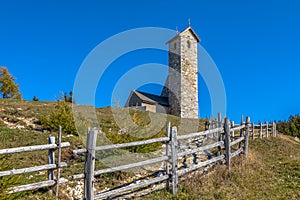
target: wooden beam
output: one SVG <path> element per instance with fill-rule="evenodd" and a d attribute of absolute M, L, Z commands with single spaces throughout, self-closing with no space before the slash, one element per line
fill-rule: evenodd
<path fill-rule="evenodd" d="M 223 143 L 225 142 L 221 141 L 219 142 L 218 142 L 208 145 L 200 147 L 195 149 L 183 151 L 184 152 L 178 153 L 178 155 L 176 156 L 181 157 L 192 154 L 202 151 L 208 150 L 216 147 L 219 147 L 225 144 Z"/>
<path fill-rule="evenodd" d="M 204 162 L 202 162 L 196 165 L 194 165 L 188 168 L 184 169 L 178 171 L 178 176 L 181 176 L 185 174 L 196 170 L 202 167 L 215 163 L 219 161 L 224 160 L 225 156 L 223 155 L 216 157 L 208 160 Z"/>
<path fill-rule="evenodd" d="M 28 152 L 34 151 L 47 150 L 53 149 L 54 150 L 58 148 L 57 144 L 53 143 L 55 144 L 40 145 L 36 145 L 32 146 L 21 147 L 5 149 L 0 150 L 0 155 L 9 154 L 17 153 Z M 68 147 L 70 146 L 70 143 L 68 142 L 65 142 L 61 143 L 61 148 Z"/>
<path fill-rule="evenodd" d="M 230 148 L 230 130 L 229 123 L 230 123 L 228 118 L 225 118 L 224 126 L 225 136 L 225 148 L 226 158 L 225 156 L 227 168 L 230 169 L 230 161 L 231 157 Z"/>
<path fill-rule="evenodd" d="M 67 163 L 63 162 L 59 164 L 61 165 L 59 166 L 58 166 L 55 164 L 50 164 L 38 166 L 25 168 L 19 169 L 15 169 L 11 170 L 3 171 L 0 172 L 0 177 L 14 175 L 29 173 L 39 171 L 47 170 L 51 170 L 56 169 L 60 167 L 66 167 L 67 165 Z"/>
<path fill-rule="evenodd" d="M 57 164 L 59 167 L 61 164 L 61 140 L 62 128 L 63 127 L 59 126 L 58 131 L 58 147 Z M 59 181 L 57 181 L 56 186 L 56 197 L 58 197 L 59 191 Z M 57 170 L 57 180 L 60 180 L 60 166 Z"/>
<path fill-rule="evenodd" d="M 250 122 L 250 118 L 248 115 L 246 118 L 246 126 L 245 135 L 244 150 L 244 154 L 247 159 L 248 152 L 249 136 Z"/>
<path fill-rule="evenodd" d="M 172 191 L 173 195 L 176 195 L 178 192 L 178 173 L 177 175 L 178 161 L 177 150 L 178 146 L 177 135 L 177 127 L 173 127 L 172 129 L 171 144 L 171 151 L 172 169 L 172 177 L 171 175 L 172 181 Z"/>
<path fill-rule="evenodd" d="M 97 136 L 98 130 L 91 130 L 88 132 L 87 139 L 87 150 L 85 164 L 85 183 L 84 181 L 85 187 L 85 193 L 84 195 L 87 200 L 93 200 L 94 198 L 94 179 L 95 159 L 95 151 Z"/>
<path fill-rule="evenodd" d="M 48 164 L 55 164 L 55 156 L 54 151 L 53 149 L 49 149 L 48 152 Z M 48 180 L 54 180 L 54 171 L 53 169 L 49 169 L 48 172 Z M 55 144 L 55 137 L 51 136 L 49 137 L 48 138 L 48 143 L 51 144 Z"/>
<path fill-rule="evenodd" d="M 207 130 L 202 132 L 192 133 L 190 134 L 177 136 L 177 140 L 183 140 L 195 137 L 203 136 L 207 136 L 206 135 L 215 133 L 222 132 L 223 130 L 223 128 L 214 128 L 216 129 Z"/>
<path fill-rule="evenodd" d="M 55 185 L 56 182 L 53 180 L 50 180 L 46 181 L 30 184 L 20 186 L 16 186 L 12 188 L 10 188 L 8 193 L 10 194 L 18 192 L 28 191 L 29 190 L 33 190 L 41 188 L 48 187 Z"/>
<path fill-rule="evenodd" d="M 96 195 L 95 195 L 94 199 L 103 199 L 108 197 L 112 197 L 118 195 L 123 192 L 129 191 L 134 189 L 141 188 L 166 180 L 169 178 L 168 175 L 164 175 L 164 176 L 159 177 L 145 181 L 139 182 L 141 183 L 132 184 L 116 189 L 115 189 L 108 191 L 100 193 Z"/>
<path fill-rule="evenodd" d="M 170 155 L 170 150 L 169 152 L 170 148 L 169 148 L 171 137 L 170 139 L 171 135 L 171 123 L 169 122 L 167 122 L 166 127 L 166 137 L 169 138 L 169 139 L 170 140 L 165 143 L 166 147 L 165 156 L 167 156 L 169 158 Z M 168 160 L 165 161 L 165 166 L 166 164 L 165 168 L 166 170 L 166 174 L 169 178 L 170 173 L 169 164 L 169 159 Z M 169 179 L 170 178 L 166 179 L 166 189 L 169 190 L 169 186 L 170 184 Z"/>
<path fill-rule="evenodd" d="M 137 146 L 142 145 L 154 143 L 159 142 L 165 142 L 170 140 L 171 139 L 167 137 L 163 137 L 161 138 L 157 138 L 141 141 L 126 143 L 118 144 L 114 144 L 101 146 L 95 147 L 95 150 L 98 151 L 111 149 L 115 149 L 129 147 Z M 78 150 L 73 150 L 74 155 L 75 154 L 82 153 L 86 153 L 86 149 L 76 149 Z"/>

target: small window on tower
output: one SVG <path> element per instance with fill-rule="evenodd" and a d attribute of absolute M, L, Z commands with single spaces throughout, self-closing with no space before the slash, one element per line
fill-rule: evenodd
<path fill-rule="evenodd" d="M 190 48 L 191 46 L 191 44 L 189 40 L 187 42 L 187 47 Z"/>
<path fill-rule="evenodd" d="M 174 49 L 176 49 L 176 43 L 174 43 Z"/>

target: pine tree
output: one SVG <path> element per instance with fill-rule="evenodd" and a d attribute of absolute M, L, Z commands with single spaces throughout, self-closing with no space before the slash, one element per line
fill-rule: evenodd
<path fill-rule="evenodd" d="M 8 98 L 21 99 L 21 94 L 18 87 L 20 86 L 13 81 L 17 80 L 11 75 L 6 67 L 0 67 L 0 92 L 2 93 L 2 97 L 4 98 Z"/>
<path fill-rule="evenodd" d="M 39 101 L 39 100 L 35 95 L 33 98 L 33 101 Z"/>
<path fill-rule="evenodd" d="M 70 90 L 69 95 L 68 102 L 70 103 L 74 103 L 73 96 L 73 92 L 71 91 Z"/>

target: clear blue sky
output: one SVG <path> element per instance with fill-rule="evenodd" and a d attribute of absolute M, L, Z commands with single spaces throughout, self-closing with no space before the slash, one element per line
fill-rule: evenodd
<path fill-rule="evenodd" d="M 202 39 L 201 44 L 214 60 L 222 76 L 225 86 L 227 98 L 227 116 L 238 121 L 240 114 L 250 115 L 254 121 L 262 120 L 285 119 L 291 114 L 299 114 L 300 106 L 299 78 L 300 72 L 300 1 L 294 0 L 279 1 L 273 0 L 262 0 L 245 1 L 235 0 L 225 1 L 221 0 L 203 1 L 164 1 L 158 0 L 142 1 L 17 1 L 0 1 L 1 16 L 0 21 L 1 28 L 0 37 L 0 66 L 6 66 L 17 79 L 24 99 L 31 100 L 35 94 L 40 100 L 51 101 L 55 100 L 61 91 L 68 91 L 72 90 L 77 71 L 85 58 L 93 48 L 106 39 L 125 30 L 142 27 L 162 27 L 175 30 L 176 25 L 180 31 L 186 28 L 188 18 L 190 18 L 194 29 Z M 167 64 L 167 54 L 155 51 L 145 51 L 123 57 L 116 61 L 116 65 L 127 67 L 119 71 L 125 72 L 135 65 L 152 62 Z M 96 107 L 108 106 L 110 103 L 111 91 L 120 74 L 108 73 L 110 78 L 102 82 L 103 87 L 97 92 Z M 209 116 L 210 98 L 206 87 L 200 77 L 200 101 L 201 117 Z"/>

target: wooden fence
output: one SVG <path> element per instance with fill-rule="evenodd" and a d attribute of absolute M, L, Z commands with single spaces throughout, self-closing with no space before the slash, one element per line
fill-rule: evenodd
<path fill-rule="evenodd" d="M 90 200 L 107 198 L 117 196 L 125 192 L 129 192 L 135 189 L 143 188 L 147 186 L 162 182 L 166 182 L 166 188 L 171 190 L 173 194 L 177 194 L 178 190 L 178 178 L 185 174 L 215 163 L 225 163 L 230 170 L 230 163 L 232 158 L 242 153 L 247 157 L 248 143 L 249 135 L 253 138 L 257 131 L 256 130 L 257 126 L 250 123 L 250 118 L 246 117 L 246 122 L 242 122 L 238 126 L 231 124 L 228 118 L 222 120 L 219 114 L 216 125 L 214 127 L 202 132 L 192 133 L 185 135 L 177 135 L 177 127 L 171 127 L 169 122 L 167 125 L 166 136 L 164 137 L 129 143 L 107 145 L 103 146 L 96 146 L 96 141 L 98 130 L 89 130 L 87 136 L 86 149 L 82 149 L 74 150 L 73 153 L 86 153 L 84 174 L 78 174 L 73 176 L 73 179 L 84 179 L 84 199 Z M 95 170 L 95 161 L 96 151 L 115 149 L 155 143 L 159 142 L 165 144 L 165 155 L 155 158 L 139 162 L 99 170 Z M 162 162 L 165 162 L 165 168 L 163 175 L 149 180 L 142 181 L 138 183 L 134 183 L 106 191 L 94 195 L 94 178 L 101 174 L 114 172 Z M 217 149 L 216 155 L 209 159 L 184 169 L 178 169 L 179 159 L 185 157 L 185 156 L 213 149 Z M 178 149 L 179 141 L 194 138 L 207 137 L 210 135 L 214 135 L 216 139 L 214 143 L 207 145 L 181 151 Z M 276 127 L 273 122 L 272 126 L 259 124 L 259 136 L 265 135 L 263 133 L 262 127 L 265 127 L 266 136 L 271 135 L 276 136 Z M 239 131 L 239 134 L 233 134 Z"/>
<path fill-rule="evenodd" d="M 37 166 L 19 169 L 15 169 L 4 171 L 0 171 L 0 177 L 8 176 L 13 175 L 17 175 L 39 171 L 48 170 L 48 180 L 25 185 L 16 186 L 8 189 L 8 193 L 13 193 L 25 191 L 32 190 L 40 188 L 48 187 L 56 185 L 56 194 L 58 197 L 58 185 L 67 181 L 60 179 L 60 168 L 67 166 L 67 163 L 61 161 L 61 148 L 69 147 L 70 146 L 69 142 L 61 142 L 61 127 L 59 127 L 58 136 L 58 144 L 55 143 L 55 137 L 48 137 L 48 144 L 42 145 L 29 146 L 13 148 L 5 149 L 0 150 L 0 155 L 28 152 L 46 150 L 48 150 L 48 164 L 44 165 Z M 57 161 L 55 164 L 55 153 L 54 155 L 55 150 L 58 150 Z M 55 176 L 54 171 L 57 170 L 57 176 L 55 181 Z"/>
<path fill-rule="evenodd" d="M 157 138 L 134 142 L 100 146 L 96 146 L 98 130 L 93 129 L 88 131 L 86 143 L 86 149 L 73 150 L 74 154 L 85 153 L 85 161 L 84 174 L 72 175 L 72 180 L 77 179 L 84 179 L 84 199 L 90 200 L 111 197 L 155 184 L 165 182 L 165 188 L 172 191 L 173 195 L 178 193 L 178 178 L 188 173 L 209 165 L 219 163 L 225 163 L 230 170 L 230 163 L 232 158 L 242 153 L 247 157 L 248 143 L 249 138 L 276 136 L 277 132 L 275 123 L 256 124 L 250 123 L 250 118 L 247 117 L 245 123 L 242 118 L 240 125 L 236 125 L 227 118 L 221 120 L 220 113 L 215 121 L 209 121 L 205 131 L 181 135 L 177 135 L 177 127 L 171 127 L 171 123 L 167 123 L 165 137 Z M 38 189 L 46 187 L 56 186 L 56 195 L 58 196 L 58 189 L 59 185 L 69 180 L 60 178 L 60 168 L 67 166 L 67 163 L 61 161 L 61 149 L 71 145 L 67 142 L 61 142 L 61 127 L 59 127 L 58 136 L 58 144 L 55 143 L 55 137 L 48 137 L 48 144 L 5 149 L 0 150 L 0 155 L 46 150 L 48 150 L 48 164 L 20 169 L 15 169 L 4 171 L 0 171 L 0 177 L 34 172 L 48 170 L 48 180 L 25 185 L 16 186 L 9 189 L 7 193 L 12 193 Z M 96 152 L 111 149 L 117 149 L 142 145 L 151 144 L 154 143 L 163 143 L 165 155 L 139 162 L 99 170 L 95 170 L 95 160 Z M 155 164 L 156 163 L 165 163 L 163 172 L 161 176 L 139 182 L 140 183 L 134 183 L 96 194 L 94 194 L 94 177 L 106 173 L 110 173 L 147 165 Z M 186 156 L 195 154 L 200 152 L 212 150 L 213 148 L 217 153 L 206 160 L 185 168 L 178 168 L 179 164 L 179 160 L 185 158 Z M 213 138 L 212 143 L 183 150 L 179 148 L 181 142 L 192 140 L 203 140 L 203 138 Z M 57 162 L 55 162 L 55 150 L 58 150 L 57 155 Z"/>

